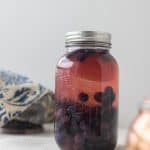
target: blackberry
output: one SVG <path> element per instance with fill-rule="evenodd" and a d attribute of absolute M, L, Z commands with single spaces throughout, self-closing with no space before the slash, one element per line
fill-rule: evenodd
<path fill-rule="evenodd" d="M 115 100 L 115 96 L 116 97 L 112 87 L 109 87 L 109 86 L 105 88 L 105 95 L 107 95 L 107 98 L 111 100 L 113 102 Z"/>
<path fill-rule="evenodd" d="M 78 97 L 79 97 L 79 100 L 83 102 L 84 102 L 88 101 L 89 97 L 88 94 L 87 94 L 83 92 L 81 92 Z"/>
<path fill-rule="evenodd" d="M 115 94 L 112 87 L 106 87 L 104 92 L 102 96 L 102 104 L 104 108 L 110 108 L 111 107 L 113 102 L 115 99 Z"/>

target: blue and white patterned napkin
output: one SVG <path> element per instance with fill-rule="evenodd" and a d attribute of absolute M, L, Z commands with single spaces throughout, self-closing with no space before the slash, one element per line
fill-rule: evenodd
<path fill-rule="evenodd" d="M 53 119 L 53 109 L 54 111 L 53 105 L 54 107 L 53 100 L 53 93 L 41 85 L 33 82 L 27 77 L 22 76 L 18 74 L 14 73 L 10 71 L 0 70 L 0 127 L 4 127 L 9 122 L 13 120 L 25 121 L 28 122 L 36 124 L 43 124 L 49 122 Z"/>

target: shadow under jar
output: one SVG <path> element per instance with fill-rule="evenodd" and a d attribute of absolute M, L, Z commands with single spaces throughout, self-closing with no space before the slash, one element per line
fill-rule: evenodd
<path fill-rule="evenodd" d="M 70 32 L 66 34 L 66 44 L 67 52 L 60 60 L 57 65 L 56 73 L 55 90 L 55 97 L 56 101 L 55 110 L 55 138 L 57 143 L 62 150 L 112 150 L 116 147 L 117 139 L 118 108 L 118 66 L 116 61 L 109 51 L 111 47 L 111 35 L 107 33 L 92 31 L 83 31 L 79 32 Z"/>

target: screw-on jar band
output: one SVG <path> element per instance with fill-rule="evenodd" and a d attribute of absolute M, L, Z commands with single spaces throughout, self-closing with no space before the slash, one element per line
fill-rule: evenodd
<path fill-rule="evenodd" d="M 75 32 L 68 32 L 65 36 L 65 43 L 66 47 L 79 46 L 83 46 L 88 47 L 88 46 L 107 48 L 111 48 L 111 34 L 105 32 L 89 31 L 79 31 Z"/>

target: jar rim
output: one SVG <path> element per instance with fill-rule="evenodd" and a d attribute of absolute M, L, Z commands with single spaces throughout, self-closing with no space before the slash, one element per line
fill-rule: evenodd
<path fill-rule="evenodd" d="M 83 45 L 90 46 L 98 46 L 102 47 L 111 48 L 111 34 L 107 32 L 93 31 L 72 31 L 74 32 L 69 32 L 65 34 L 65 43 L 66 47 L 75 46 L 85 46 Z"/>

